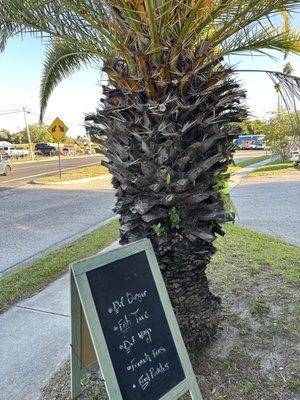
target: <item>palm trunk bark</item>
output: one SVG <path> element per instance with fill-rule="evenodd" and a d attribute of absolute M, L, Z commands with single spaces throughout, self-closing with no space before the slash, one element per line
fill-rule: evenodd
<path fill-rule="evenodd" d="M 190 75 L 190 80 L 183 86 L 175 81 L 159 88 L 160 98 L 156 100 L 150 99 L 146 92 L 133 93 L 117 86 L 104 88 L 105 98 L 101 109 L 87 117 L 89 134 L 103 146 L 103 152 L 110 161 L 104 162 L 112 174 L 117 199 L 115 211 L 120 214 L 121 232 L 120 243 L 125 244 L 146 237 L 151 238 L 173 306 L 186 343 L 189 348 L 198 347 L 208 342 L 215 332 L 221 316 L 221 300 L 210 292 L 205 272 L 207 266 L 215 250 L 213 242 L 218 234 L 223 234 L 220 224 L 229 219 L 216 181 L 227 168 L 234 151 L 233 139 L 239 135 L 239 128 L 233 123 L 242 121 L 246 116 L 246 111 L 240 103 L 245 94 L 231 76 L 232 71 L 224 69 L 219 62 Z"/>
<path fill-rule="evenodd" d="M 205 272 L 210 256 L 215 250 L 212 248 L 207 250 L 205 255 L 203 248 L 187 242 L 179 242 L 173 248 L 173 254 L 160 256 L 159 261 L 170 298 L 187 347 L 192 348 L 196 348 L 209 342 L 214 335 L 221 318 L 221 299 L 215 296 L 210 292 L 207 279 Z"/>

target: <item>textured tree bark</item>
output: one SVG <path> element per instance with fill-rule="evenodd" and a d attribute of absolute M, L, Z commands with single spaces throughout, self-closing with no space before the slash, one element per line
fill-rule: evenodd
<path fill-rule="evenodd" d="M 220 190 L 222 186 L 222 172 L 226 171 L 234 151 L 233 139 L 239 135 L 239 129 L 231 123 L 243 121 L 247 113 L 240 103 L 245 94 L 231 76 L 232 71 L 224 69 L 218 61 L 208 68 L 192 73 L 185 85 L 176 81 L 159 88 L 160 97 L 156 100 L 150 99 L 146 92 L 133 93 L 115 86 L 104 88 L 105 98 L 101 109 L 87 117 L 87 129 L 93 138 L 103 145 L 103 152 L 109 161 L 104 163 L 112 174 L 117 199 L 115 211 L 120 214 L 121 234 L 120 243 L 125 244 L 146 237 L 151 238 L 167 288 L 187 346 L 191 348 L 201 346 L 209 341 L 214 334 L 221 317 L 221 301 L 210 292 L 205 272 L 207 266 L 215 250 L 213 242 L 218 234 L 223 234 L 221 223 L 229 219 Z"/>
<path fill-rule="evenodd" d="M 173 257 L 161 256 L 159 260 L 163 275 L 171 301 L 187 347 L 192 348 L 196 348 L 209 342 L 214 335 L 217 327 L 221 319 L 221 299 L 215 296 L 210 292 L 205 271 L 208 258 L 198 246 L 193 246 L 189 243 L 182 242 L 175 246 Z"/>

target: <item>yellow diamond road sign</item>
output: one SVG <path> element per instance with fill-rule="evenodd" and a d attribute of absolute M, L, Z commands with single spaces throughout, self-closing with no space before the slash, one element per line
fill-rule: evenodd
<path fill-rule="evenodd" d="M 63 139 L 65 135 L 68 130 L 68 127 L 58 118 L 56 118 L 48 128 L 48 131 L 53 137 L 57 142 L 59 142 Z"/>

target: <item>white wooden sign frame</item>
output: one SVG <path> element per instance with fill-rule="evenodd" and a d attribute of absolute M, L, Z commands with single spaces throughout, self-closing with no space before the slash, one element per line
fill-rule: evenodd
<path fill-rule="evenodd" d="M 96 355 L 110 400 L 127 400 L 122 398 L 118 382 L 114 370 L 103 332 L 96 309 L 86 274 L 87 272 L 118 260 L 144 251 L 148 260 L 154 280 L 162 305 L 176 348 L 183 370 L 186 378 L 158 400 L 174 400 L 178 399 L 185 393 L 189 391 L 193 400 L 203 400 L 180 330 L 169 298 L 153 248 L 149 239 L 143 239 L 141 240 L 81 261 L 71 264 L 70 268 L 71 278 L 71 398 L 74 399 L 81 393 L 80 380 L 84 372 L 82 368 L 79 356 L 80 352 L 81 335 L 80 322 L 80 311 L 82 307 L 93 344 Z"/>

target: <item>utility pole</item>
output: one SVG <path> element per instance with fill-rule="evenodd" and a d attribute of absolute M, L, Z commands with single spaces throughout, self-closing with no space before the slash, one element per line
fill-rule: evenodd
<path fill-rule="evenodd" d="M 30 155 L 32 160 L 34 159 L 32 145 L 30 134 L 30 133 L 27 121 L 26 114 L 27 112 L 30 113 L 24 109 L 26 108 L 24 107 L 22 108 L 25 122 L 26 128 L 28 139 L 30 151 Z"/>
<path fill-rule="evenodd" d="M 87 135 L 88 138 L 89 150 L 90 155 L 92 155 L 92 152 L 91 139 L 90 135 Z"/>

